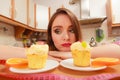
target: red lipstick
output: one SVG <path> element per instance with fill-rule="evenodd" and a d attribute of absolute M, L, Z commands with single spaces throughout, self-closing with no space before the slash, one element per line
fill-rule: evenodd
<path fill-rule="evenodd" d="M 65 47 L 70 47 L 71 43 L 63 43 L 62 46 Z"/>

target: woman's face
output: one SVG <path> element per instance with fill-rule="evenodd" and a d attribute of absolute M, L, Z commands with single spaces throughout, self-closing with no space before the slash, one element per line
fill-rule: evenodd
<path fill-rule="evenodd" d="M 65 52 L 70 51 L 70 45 L 74 42 L 76 41 L 74 30 L 74 28 L 68 16 L 64 14 L 61 14 L 57 16 L 52 25 L 52 37 L 55 47 L 60 51 L 67 51 Z"/>

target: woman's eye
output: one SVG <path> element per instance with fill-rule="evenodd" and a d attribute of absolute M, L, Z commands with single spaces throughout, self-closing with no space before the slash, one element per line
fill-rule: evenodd
<path fill-rule="evenodd" d="M 69 32 L 74 33 L 74 29 L 70 29 Z"/>
<path fill-rule="evenodd" d="M 61 32 L 61 30 L 57 29 L 53 31 L 57 34 L 60 34 Z"/>

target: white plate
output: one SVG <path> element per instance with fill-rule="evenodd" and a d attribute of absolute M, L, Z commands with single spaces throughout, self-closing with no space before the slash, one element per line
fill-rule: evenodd
<path fill-rule="evenodd" d="M 9 70 L 12 72 L 17 73 L 35 73 L 47 71 L 55 68 L 59 66 L 59 62 L 54 60 L 47 60 L 46 65 L 45 67 L 41 69 L 37 69 L 33 70 L 28 68 L 23 69 L 19 69 L 11 67 L 10 68 Z"/>
<path fill-rule="evenodd" d="M 60 63 L 60 65 L 66 68 L 72 69 L 72 70 L 85 71 L 93 71 L 105 69 L 107 66 L 97 67 L 96 68 L 92 67 L 80 67 L 74 66 L 73 61 L 73 59 L 65 59 L 67 60 L 62 60 Z"/>

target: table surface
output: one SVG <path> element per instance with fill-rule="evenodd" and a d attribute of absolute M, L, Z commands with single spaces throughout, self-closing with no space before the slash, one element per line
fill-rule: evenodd
<path fill-rule="evenodd" d="M 118 65 L 110 66 L 105 69 L 96 71 L 78 71 L 65 68 L 61 66 L 59 66 L 56 68 L 45 72 L 39 73 L 36 74 L 40 74 L 49 73 L 52 74 L 50 73 L 55 74 L 62 75 L 74 78 L 82 78 L 95 75 L 99 74 L 108 73 L 112 73 L 110 74 L 115 73 L 120 73 L 120 64 Z M 6 67 L 4 69 L 0 69 L 0 74 L 5 75 L 12 75 L 16 76 L 20 75 L 24 75 L 25 74 L 20 74 L 11 72 L 10 73 L 9 68 L 4 65 L 2 66 Z M 0 76 L 0 80 L 2 79 L 3 80 L 8 80 L 6 79 L 8 78 L 4 79 L 1 77 Z M 32 73 L 35 74 L 37 73 Z"/>

